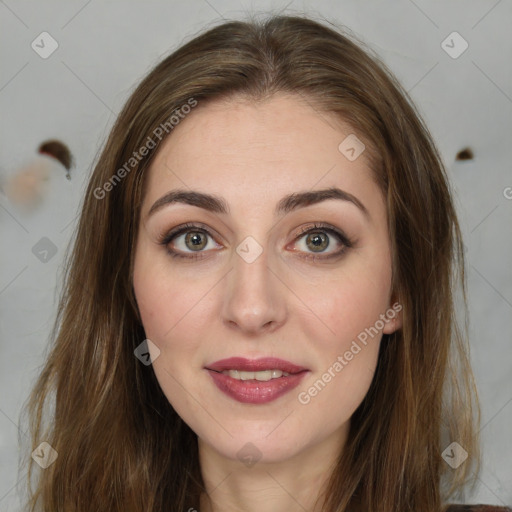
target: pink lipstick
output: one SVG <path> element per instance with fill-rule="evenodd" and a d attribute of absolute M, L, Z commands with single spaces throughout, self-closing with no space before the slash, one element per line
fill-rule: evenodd
<path fill-rule="evenodd" d="M 243 403 L 263 404 L 274 400 L 295 388 L 309 371 L 305 368 L 294 364 L 288 361 L 276 358 L 263 358 L 252 360 L 240 357 L 233 357 L 208 364 L 205 368 L 209 373 L 217 387 L 227 395 L 236 400 Z"/>

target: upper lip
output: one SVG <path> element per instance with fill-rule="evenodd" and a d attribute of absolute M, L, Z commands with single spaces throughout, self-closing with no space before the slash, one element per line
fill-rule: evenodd
<path fill-rule="evenodd" d="M 219 360 L 207 365 L 205 368 L 219 372 L 226 370 L 257 371 L 270 370 L 280 370 L 287 373 L 295 374 L 308 369 L 305 368 L 282 359 L 271 357 L 266 357 L 252 360 L 241 357 L 232 357 L 225 359 Z"/>

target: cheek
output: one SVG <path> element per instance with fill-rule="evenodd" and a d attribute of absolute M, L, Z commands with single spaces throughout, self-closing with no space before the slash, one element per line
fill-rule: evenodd
<path fill-rule="evenodd" d="M 160 346 L 159 340 L 162 340 L 164 333 L 172 327 L 171 322 L 176 305 L 168 293 L 166 282 L 159 278 L 159 274 L 155 269 L 143 264 L 140 258 L 135 265 L 133 283 L 135 295 L 142 321 L 147 337 L 156 343 Z"/>
<path fill-rule="evenodd" d="M 200 282 L 192 284 L 173 274 L 168 267 L 164 269 L 148 263 L 141 257 L 135 261 L 133 283 L 135 294 L 146 336 L 150 340 L 160 349 L 159 356 L 153 361 L 152 368 L 163 392 L 174 409 L 183 417 L 201 417 L 200 406 L 183 390 L 191 384 L 189 373 L 200 342 L 198 319 L 204 318 L 205 298 L 206 291 Z M 202 402 L 200 392 L 195 392 L 194 396 Z"/>
<path fill-rule="evenodd" d="M 352 295 L 347 288 L 347 294 L 341 294 L 331 303 L 330 328 L 333 332 L 327 331 L 327 335 L 314 337 L 312 329 L 308 332 L 307 336 L 311 344 L 311 353 L 316 356 L 314 371 L 310 377 L 299 390 L 298 401 L 310 417 L 322 418 L 322 431 L 329 432 L 348 421 L 365 397 L 372 382 L 377 364 L 382 332 L 374 327 L 383 311 L 380 306 L 383 302 L 374 297 L 367 301 L 365 308 L 361 308 L 356 297 L 362 300 L 370 297 L 361 293 L 357 295 L 355 289 Z M 304 329 L 310 328 L 305 321 Z"/>
<path fill-rule="evenodd" d="M 172 267 L 164 262 L 155 262 L 155 258 L 150 258 L 142 252 L 135 260 L 133 282 L 134 290 L 142 321 L 147 337 L 156 343 L 161 349 L 175 338 L 177 331 L 186 331 L 191 309 L 196 314 L 202 308 L 201 300 L 204 296 L 206 284 L 202 281 L 192 282 L 185 281 L 172 271 Z"/>
<path fill-rule="evenodd" d="M 301 323 L 301 329 L 311 345 L 311 353 L 317 356 L 314 373 L 308 381 L 301 387 L 303 404 L 310 403 L 312 410 L 317 408 L 319 414 L 323 413 L 328 424 L 333 425 L 348 419 L 359 405 L 368 391 L 376 369 L 383 325 L 381 315 L 387 313 L 391 275 L 390 262 L 387 258 L 376 256 L 354 260 L 335 278 L 319 281 L 313 292 L 309 288 L 309 295 L 306 301 L 315 313 L 315 320 L 311 321 L 311 315 L 305 311 Z"/>
<path fill-rule="evenodd" d="M 180 415 L 194 421 L 195 416 L 201 417 L 201 408 L 198 403 L 207 403 L 202 389 L 196 389 L 193 394 L 197 402 L 184 389 L 194 388 L 198 370 L 203 367 L 205 354 L 204 346 L 212 345 L 208 337 L 214 338 L 212 327 L 216 320 L 212 305 L 216 279 L 206 276 L 188 279 L 172 269 L 171 265 L 165 263 L 158 265 L 147 263 L 156 259 L 152 257 L 145 260 L 141 258 L 135 261 L 133 283 L 134 289 L 146 337 L 154 343 L 160 351 L 159 355 L 153 362 L 152 366 L 161 388 L 170 403 Z"/>
<path fill-rule="evenodd" d="M 305 312 L 302 322 L 302 328 L 308 332 L 308 338 L 323 340 L 327 351 L 328 347 L 334 347 L 338 350 L 346 350 L 352 340 L 375 325 L 379 318 L 389 307 L 389 297 L 391 281 L 391 264 L 389 258 L 384 255 L 370 255 L 366 257 L 353 258 L 339 272 L 327 274 L 317 281 L 314 288 L 310 286 L 297 292 L 302 295 L 304 303 L 309 307 L 310 313 Z M 316 321 L 310 321 L 313 313 Z"/>

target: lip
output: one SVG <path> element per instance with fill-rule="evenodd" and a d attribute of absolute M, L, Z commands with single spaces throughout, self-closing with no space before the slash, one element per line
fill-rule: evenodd
<path fill-rule="evenodd" d="M 273 401 L 297 387 L 309 370 L 285 360 L 274 358 L 263 358 L 251 360 L 240 357 L 235 357 L 217 361 L 205 367 L 218 389 L 231 398 L 241 403 L 262 404 Z M 221 373 L 223 370 L 235 369 L 243 371 L 258 371 L 270 369 L 276 369 L 291 374 L 266 381 L 248 380 L 242 381 Z"/>
<path fill-rule="evenodd" d="M 269 369 L 275 369 L 292 374 L 296 374 L 308 370 L 305 368 L 294 364 L 289 361 L 277 358 L 268 357 L 251 360 L 241 357 L 230 357 L 232 358 L 223 359 L 207 365 L 205 368 L 209 370 L 220 372 L 226 370 L 257 371 L 261 371 Z"/>

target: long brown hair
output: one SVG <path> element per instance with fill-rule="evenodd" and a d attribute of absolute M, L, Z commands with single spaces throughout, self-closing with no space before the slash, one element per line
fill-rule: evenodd
<path fill-rule="evenodd" d="M 36 476 L 35 492 L 30 485 L 27 510 L 48 512 L 183 511 L 198 506 L 202 483 L 198 458 L 197 437 L 174 411 L 159 386 L 151 366 L 142 365 L 133 352 L 145 338 L 132 288 L 132 265 L 146 172 L 162 140 L 172 135 L 171 115 L 183 113 L 182 106 L 239 96 L 261 101 L 280 91 L 302 96 L 319 112 L 338 115 L 366 145 L 372 163 L 371 168 L 386 200 L 392 253 L 393 292 L 403 307 L 403 328 L 382 339 L 377 369 L 367 396 L 352 417 L 349 438 L 322 498 L 324 511 L 434 512 L 443 510 L 448 499 L 466 483 L 478 458 L 475 426 L 479 420 L 478 404 L 468 357 L 467 322 L 459 322 L 455 305 L 459 289 L 463 313 L 467 313 L 463 244 L 444 166 L 432 138 L 407 94 L 378 57 L 353 36 L 302 16 L 273 16 L 261 21 L 229 21 L 202 33 L 163 60 L 142 80 L 121 111 L 91 175 L 63 279 L 63 290 L 51 339 L 51 349 L 28 401 L 33 450 L 44 440 L 58 453 L 56 461 L 43 471 L 28 459 L 28 483 Z M 454 440 L 469 453 L 469 459 L 454 470 L 442 459 L 442 451 Z M 142 146 L 151 147 L 144 156 L 134 155 Z"/>

